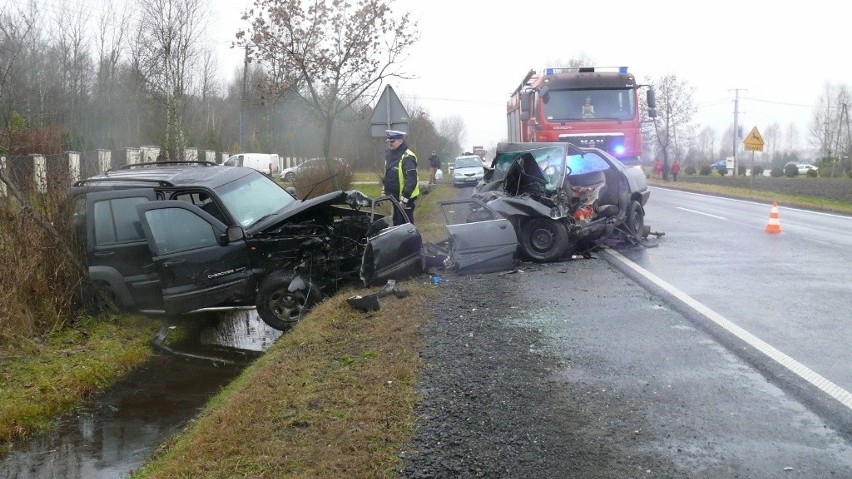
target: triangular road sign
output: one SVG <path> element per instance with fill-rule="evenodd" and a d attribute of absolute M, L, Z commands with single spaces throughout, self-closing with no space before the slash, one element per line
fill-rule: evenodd
<path fill-rule="evenodd" d="M 382 137 L 386 136 L 386 130 L 396 130 L 408 133 L 408 125 L 409 119 L 408 114 L 398 97 L 391 86 L 387 85 L 375 107 L 371 116 L 371 137 Z"/>
<path fill-rule="evenodd" d="M 757 127 L 753 127 L 753 128 L 747 137 L 743 141 L 746 151 L 763 151 L 764 141 Z"/>

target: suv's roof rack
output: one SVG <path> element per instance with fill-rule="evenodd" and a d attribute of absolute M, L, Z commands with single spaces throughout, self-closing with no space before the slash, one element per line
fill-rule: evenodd
<path fill-rule="evenodd" d="M 127 170 L 139 167 L 164 166 L 169 165 L 189 165 L 212 166 L 220 166 L 216 163 L 208 161 L 186 160 L 170 160 L 166 161 L 162 161 L 144 162 L 127 164 L 105 171 L 108 175 L 110 171 L 121 170 Z"/>
<path fill-rule="evenodd" d="M 175 186 L 172 182 L 160 179 L 142 178 L 112 177 L 95 177 L 93 178 L 82 179 L 75 182 L 73 186 L 82 186 L 87 184 L 103 182 L 113 182 L 117 183 L 121 182 L 128 183 L 148 183 L 163 187 L 171 187 Z"/>

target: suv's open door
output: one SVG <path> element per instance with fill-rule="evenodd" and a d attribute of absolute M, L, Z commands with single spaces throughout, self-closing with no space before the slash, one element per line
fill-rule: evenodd
<path fill-rule="evenodd" d="M 392 225 L 393 210 L 401 209 L 396 200 L 389 197 L 382 197 L 373 201 L 372 208 L 372 219 L 368 235 L 368 244 L 365 250 L 361 270 L 361 278 L 365 285 L 383 283 L 390 279 L 400 279 L 422 272 L 422 260 L 421 256 L 422 238 L 414 224 L 408 223 L 397 225 Z"/>
<path fill-rule="evenodd" d="M 179 314 L 198 309 L 252 299 L 253 278 L 249 263 L 247 247 L 244 239 L 228 242 L 227 229 L 223 223 L 194 205 L 180 201 L 156 201 L 136 206 L 162 287 L 165 310 L 166 314 Z"/>

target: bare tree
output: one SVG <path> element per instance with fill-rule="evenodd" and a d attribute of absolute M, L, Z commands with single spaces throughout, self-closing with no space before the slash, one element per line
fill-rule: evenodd
<path fill-rule="evenodd" d="M 13 119 L 14 115 L 14 96 L 20 92 L 13 92 L 12 79 L 15 66 L 24 53 L 28 39 L 35 23 L 36 11 L 32 8 L 28 11 L 22 10 L 10 11 L 5 8 L 0 11 L 0 117 L 4 129 L 0 133 L 0 155 L 11 153 L 14 149 L 14 135 L 13 129 L 16 123 Z M 5 183 L 8 178 L 3 175 L 2 179 Z"/>
<path fill-rule="evenodd" d="M 252 47 L 251 55 L 266 65 L 277 67 L 274 87 L 282 91 L 293 90 L 320 116 L 324 124 L 323 155 L 330 158 L 332 133 L 336 119 L 366 95 L 375 98 L 383 82 L 391 77 L 406 78 L 395 69 L 407 50 L 417 39 L 417 26 L 408 13 L 395 17 L 389 0 L 366 0 L 323 2 L 308 0 L 255 0 L 254 8 L 244 12 L 243 19 L 250 21 L 250 29 L 237 32 L 237 39 L 246 48 Z"/>
<path fill-rule="evenodd" d="M 663 179 L 668 181 L 669 157 L 676 154 L 681 148 L 680 142 L 693 136 L 692 132 L 694 128 L 691 122 L 696 109 L 694 105 L 693 94 L 694 89 L 685 81 L 680 79 L 674 74 L 667 74 L 652 84 L 656 93 L 657 117 L 655 121 L 656 142 L 663 157 Z"/>
<path fill-rule="evenodd" d="M 773 122 L 765 128 L 762 135 L 764 140 L 764 145 L 763 154 L 769 158 L 773 157 L 778 150 L 781 134 L 781 128 L 778 122 Z"/>
<path fill-rule="evenodd" d="M 92 60 L 90 54 L 90 38 L 87 26 L 89 19 L 87 14 L 82 10 L 73 10 L 64 5 L 59 15 L 56 19 L 55 38 L 56 51 L 59 58 L 59 66 L 60 82 L 63 101 L 61 105 L 65 128 L 71 135 L 72 139 L 78 139 L 84 135 L 83 131 L 88 130 L 85 125 L 81 123 L 84 108 L 88 106 L 89 99 L 92 92 Z"/>
<path fill-rule="evenodd" d="M 138 67 L 150 91 L 163 102 L 165 120 L 163 130 L 162 146 L 169 152 L 170 158 L 183 159 L 186 142 L 186 135 L 184 117 L 188 94 L 192 85 L 193 63 L 200 55 L 200 41 L 205 27 L 206 9 L 204 0 L 139 0 L 139 50 Z"/>
<path fill-rule="evenodd" d="M 841 122 L 842 105 L 849 103 L 849 93 L 846 85 L 836 86 L 827 81 L 818 100 L 817 105 L 814 109 L 809 127 L 811 145 L 818 149 L 824 160 L 833 159 L 837 153 L 839 144 L 839 133 L 843 131 Z"/>
<path fill-rule="evenodd" d="M 440 119 L 438 127 L 438 131 L 441 137 L 445 140 L 446 144 L 437 151 L 442 151 L 446 155 L 455 155 L 461 151 L 466 132 L 464 120 L 457 115 Z"/>
<path fill-rule="evenodd" d="M 702 163 L 713 163 L 716 136 L 716 132 L 714 128 L 706 126 L 700 131 L 698 138 L 698 148 L 700 152 Z"/>
<path fill-rule="evenodd" d="M 798 128 L 795 123 L 791 122 L 785 131 L 786 150 L 790 152 L 796 151 L 798 145 L 799 139 L 799 133 Z"/>

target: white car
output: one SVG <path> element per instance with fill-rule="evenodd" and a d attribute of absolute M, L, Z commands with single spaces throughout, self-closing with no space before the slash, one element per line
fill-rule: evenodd
<path fill-rule="evenodd" d="M 817 170 L 818 172 L 818 167 L 815 166 L 810 164 L 804 163 L 800 164 L 797 164 L 798 173 L 801 174 L 806 174 L 810 171 L 812 170 L 816 172 Z"/>
<path fill-rule="evenodd" d="M 292 167 L 283 169 L 280 174 L 279 179 L 292 183 L 301 174 L 312 169 L 327 169 L 327 164 L 325 159 L 321 158 L 313 158 L 307 160 L 300 164 Z M 336 166 L 338 172 L 344 169 L 349 168 L 347 162 L 336 158 L 337 165 Z"/>
<path fill-rule="evenodd" d="M 453 165 L 452 177 L 453 186 L 457 187 L 464 186 L 475 186 L 484 176 L 484 170 L 481 158 L 476 155 L 466 155 L 455 158 Z"/>

